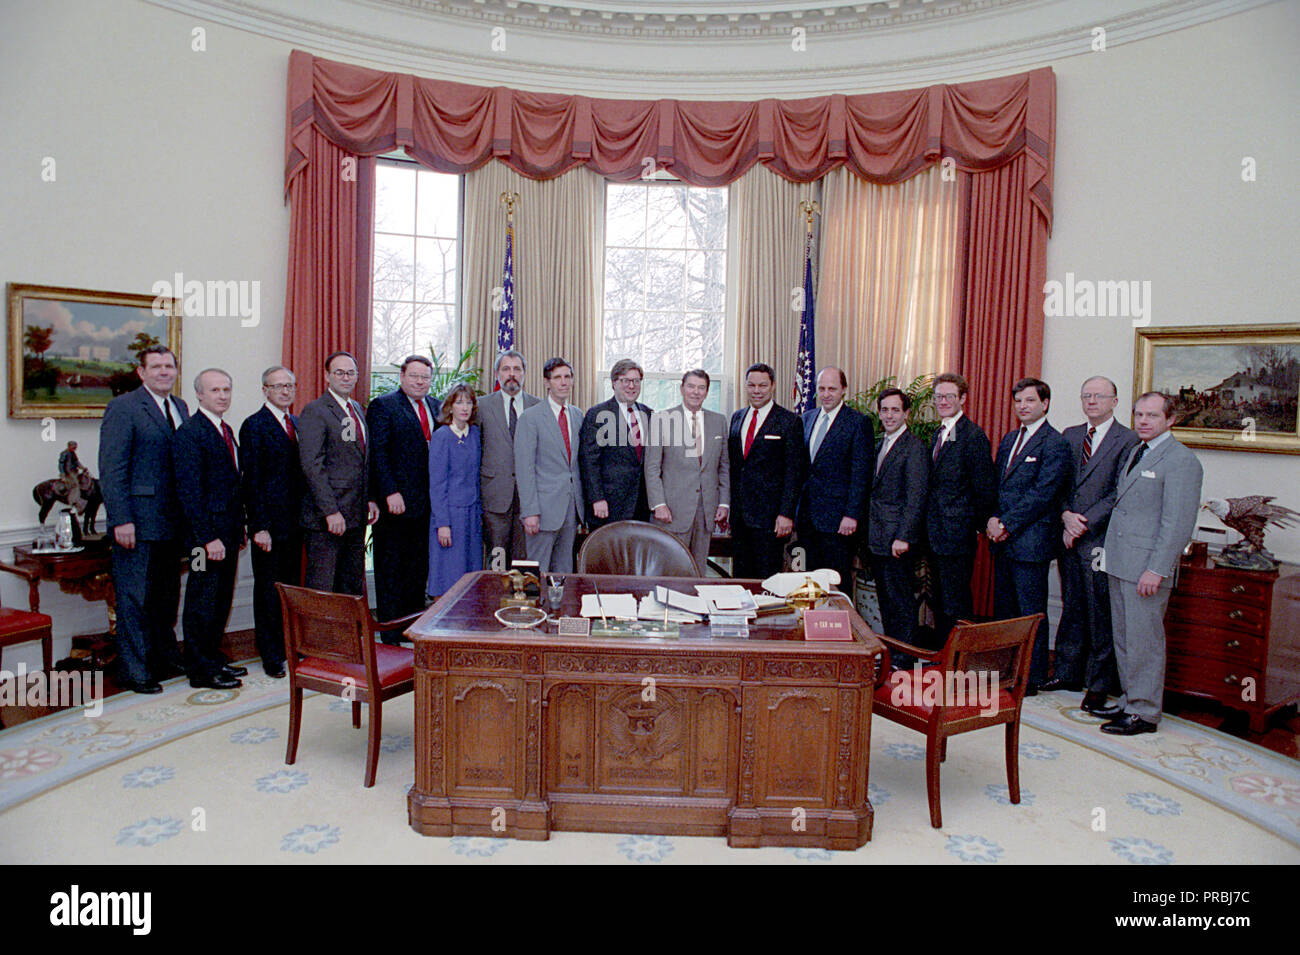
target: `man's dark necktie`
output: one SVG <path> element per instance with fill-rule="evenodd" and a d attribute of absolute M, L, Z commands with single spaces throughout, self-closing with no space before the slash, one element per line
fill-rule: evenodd
<path fill-rule="evenodd" d="M 1082 463 L 1086 466 L 1093 452 L 1092 441 L 1096 431 L 1096 426 L 1090 426 L 1087 433 L 1083 444 L 1082 459 Z"/>
<path fill-rule="evenodd" d="M 513 396 L 510 401 L 509 429 L 512 440 L 514 439 L 518 420 L 518 414 Z"/>
<path fill-rule="evenodd" d="M 1010 470 L 1012 464 L 1019 453 L 1025 440 L 1027 433 L 1027 426 L 1021 426 L 1018 438 L 1012 452 L 1008 460 L 1007 465 L 1005 470 Z"/>
<path fill-rule="evenodd" d="M 1128 467 L 1126 470 L 1126 475 L 1130 473 L 1134 470 L 1145 453 L 1148 447 L 1147 443 L 1144 442 L 1139 445 L 1138 449 Z"/>
<path fill-rule="evenodd" d="M 176 429 L 176 425 L 171 408 L 171 402 L 164 396 L 163 403 L 166 419 L 170 430 L 174 431 Z"/>

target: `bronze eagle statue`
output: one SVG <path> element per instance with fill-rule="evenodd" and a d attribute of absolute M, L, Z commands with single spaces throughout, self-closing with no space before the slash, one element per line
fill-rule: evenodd
<path fill-rule="evenodd" d="M 1249 561 L 1256 554 L 1274 566 L 1272 554 L 1266 549 L 1264 542 L 1266 527 L 1271 526 L 1286 528 L 1300 526 L 1300 513 L 1287 507 L 1270 503 L 1275 500 L 1274 496 L 1253 495 L 1245 497 L 1209 500 L 1202 505 L 1227 526 L 1242 535 L 1243 540 L 1224 549 L 1224 555 L 1236 555 Z M 1242 566 L 1235 561 L 1232 566 Z"/>

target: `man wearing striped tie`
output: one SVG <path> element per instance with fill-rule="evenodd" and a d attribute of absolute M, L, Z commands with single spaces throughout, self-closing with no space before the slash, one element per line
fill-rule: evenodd
<path fill-rule="evenodd" d="M 280 582 L 297 586 L 302 582 L 302 531 L 298 523 L 304 484 L 298 456 L 297 417 L 290 412 L 296 396 L 296 378 L 290 369 L 276 364 L 262 374 L 263 406 L 243 422 L 239 430 L 240 470 L 253 576 L 253 606 L 256 644 L 266 675 L 279 679 L 285 676 L 282 609 L 275 583 Z"/>
<path fill-rule="evenodd" d="M 642 387 L 643 369 L 633 359 L 622 359 L 614 364 L 610 375 L 614 396 L 588 410 L 582 422 L 579 445 L 579 456 L 584 495 L 587 503 L 587 524 L 592 529 L 613 521 L 628 520 L 649 521 L 643 464 L 652 409 L 637 401 Z"/>
<path fill-rule="evenodd" d="M 1062 584 L 1062 614 L 1057 633 L 1054 678 L 1042 687 L 1043 691 L 1086 690 L 1081 707 L 1088 712 L 1105 706 L 1107 695 L 1117 679 L 1114 657 L 1108 579 L 1101 556 L 1122 465 L 1138 438 L 1133 431 L 1116 421 L 1113 413 L 1118 401 L 1116 384 L 1106 377 L 1095 376 L 1082 383 L 1081 400 L 1086 423 L 1067 428 L 1062 434 L 1070 448 L 1071 474 L 1062 503 L 1064 549 L 1057 560 Z"/>
<path fill-rule="evenodd" d="M 1011 393 L 1020 427 L 1008 433 L 1000 442 L 995 467 L 999 480 L 997 501 L 993 516 L 987 520 L 986 530 L 994 557 L 994 612 L 997 620 L 1047 612 L 1048 572 L 1060 538 L 1060 500 L 1070 473 L 1069 447 L 1046 419 L 1051 397 L 1050 386 L 1037 378 L 1024 378 L 1014 384 Z M 1040 623 L 1034 643 L 1026 695 L 1034 695 L 1048 679 L 1048 628 L 1046 620 Z"/>
<path fill-rule="evenodd" d="M 394 620 L 424 609 L 428 571 L 430 503 L 429 490 L 429 444 L 439 408 L 429 395 L 433 371 L 431 359 L 420 355 L 409 355 L 400 366 L 399 387 L 371 401 L 365 416 L 370 436 L 369 481 L 380 515 L 372 531 L 376 609 L 379 620 Z M 399 644 L 400 632 L 384 633 L 384 643 Z"/>

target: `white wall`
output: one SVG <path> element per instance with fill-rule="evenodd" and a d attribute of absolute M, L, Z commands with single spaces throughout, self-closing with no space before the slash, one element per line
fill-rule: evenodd
<path fill-rule="evenodd" d="M 1300 141 L 1300 79 L 1294 66 L 1300 31 L 1300 4 L 1284 3 L 1134 44 L 1053 63 L 1059 81 L 1054 232 L 1048 246 L 1048 279 L 1137 280 L 1151 282 L 1151 327 L 1300 322 L 1295 303 L 1300 302 L 1300 159 L 1295 148 Z M 1059 394 L 1051 419 L 1060 427 L 1083 419 L 1076 402 L 1077 385 L 1090 374 L 1106 374 L 1120 385 L 1119 419 L 1126 421 L 1133 393 L 1134 326 L 1127 318 L 1058 318 L 1046 320 L 1043 376 Z M 1205 470 L 1203 499 L 1265 493 L 1300 511 L 1300 456 L 1196 449 Z M 1267 544 L 1281 560 L 1300 561 L 1300 529 L 1269 531 Z M 1257 180 L 1242 181 L 1242 158 L 1256 159 Z M 1202 523 L 1222 527 L 1206 511 Z"/>
<path fill-rule="evenodd" d="M 261 282 L 261 324 L 244 329 L 236 319 L 192 320 L 184 326 L 184 377 L 208 365 L 222 365 L 235 376 L 234 422 L 257 408 L 259 371 L 279 357 L 289 222 L 282 195 L 285 76 L 291 43 L 216 24 L 135 0 L 107 4 L 91 0 L 10 1 L 0 36 L 0 108 L 6 143 L 0 162 L 0 280 L 142 293 L 179 270 L 188 278 Z M 1048 249 L 1048 277 L 1151 280 L 1155 325 L 1295 321 L 1299 163 L 1295 51 L 1300 33 L 1300 8 L 1283 2 L 1170 34 L 1051 61 L 1059 78 L 1056 227 Z M 1119 382 L 1123 412 L 1131 396 L 1133 327 L 1125 319 L 1048 319 L 1043 374 L 1060 396 L 1052 419 L 1060 426 L 1075 422 L 1074 388 L 1086 374 L 1105 373 Z M 36 515 L 28 489 L 54 472 L 58 448 L 75 438 L 88 462 L 97 455 L 97 422 L 61 421 L 54 443 L 40 441 L 40 422 L 0 419 L 0 478 L 8 492 L 0 501 L 0 548 L 31 537 Z M 1206 497 L 1270 492 L 1300 510 L 1297 457 L 1204 451 Z M 100 619 L 98 608 L 47 589 L 45 599 L 60 634 L 85 631 Z M 1269 536 L 1278 556 L 1300 561 L 1300 531 Z M 247 581 L 238 594 L 231 627 L 250 626 Z M 1258 160 L 1258 182 L 1242 183 L 1239 163 L 1247 154 Z M 57 181 L 42 182 L 40 164 L 47 155 L 57 161 Z M 206 52 L 191 50 L 191 29 L 206 28 Z M 33 649 L 6 653 L 5 664 L 39 658 Z M 3 599 L 12 605 L 22 591 L 4 579 Z M 998 35 L 996 22 L 961 27 Z M 648 67 L 663 53 L 641 49 Z"/>

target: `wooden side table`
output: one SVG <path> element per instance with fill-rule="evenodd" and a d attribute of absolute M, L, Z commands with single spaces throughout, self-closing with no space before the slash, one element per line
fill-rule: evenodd
<path fill-rule="evenodd" d="M 1167 651 L 1166 690 L 1215 700 L 1225 706 L 1247 713 L 1251 732 L 1264 733 L 1271 713 L 1300 699 L 1300 568 L 1285 564 L 1280 573 L 1237 570 L 1215 566 L 1208 558 L 1183 558 L 1165 618 Z"/>
<path fill-rule="evenodd" d="M 36 553 L 32 545 L 15 545 L 13 565 L 34 574 L 38 579 L 56 582 L 63 592 L 77 595 L 91 602 L 104 601 L 106 605 L 107 633 L 73 637 L 73 658 L 83 659 L 93 668 L 102 669 L 116 658 L 115 635 L 115 594 L 111 574 L 111 556 L 107 538 L 87 539 L 84 550 L 69 554 Z M 34 579 L 31 584 L 34 594 L 37 586 Z M 34 599 L 39 606 L 39 594 Z"/>

